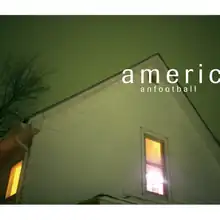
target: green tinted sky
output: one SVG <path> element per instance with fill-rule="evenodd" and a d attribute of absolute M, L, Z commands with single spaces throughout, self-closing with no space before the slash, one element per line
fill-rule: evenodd
<path fill-rule="evenodd" d="M 39 100 L 38 108 L 42 108 L 66 97 L 98 81 L 147 57 L 156 52 L 160 52 L 167 64 L 173 68 L 177 68 L 180 72 L 187 68 L 198 68 L 199 63 L 203 64 L 204 84 L 197 87 L 197 93 L 189 94 L 192 100 L 205 120 L 206 120 L 214 132 L 220 137 L 218 121 L 220 121 L 220 102 L 217 97 L 220 91 L 219 86 L 208 83 L 208 70 L 215 68 L 220 68 L 220 17 L 191 17 L 187 16 L 183 17 L 171 16 L 170 17 L 146 16 L 66 16 L 30 16 L 22 17 L 14 16 L 2 17 L 0 19 L 0 61 L 3 61 L 9 53 L 18 57 L 28 57 L 40 53 L 42 62 L 47 68 L 56 70 L 56 74 L 47 79 L 51 86 L 51 90 Z M 191 83 L 196 82 L 197 78 L 197 74 L 193 74 Z"/>

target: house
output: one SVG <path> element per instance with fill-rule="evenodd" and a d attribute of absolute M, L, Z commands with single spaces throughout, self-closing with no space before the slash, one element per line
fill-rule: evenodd
<path fill-rule="evenodd" d="M 17 200 L 18 188 L 20 180 L 20 177 L 23 173 L 24 169 L 23 162 L 28 155 L 29 148 L 32 144 L 33 138 L 39 131 L 38 129 L 32 127 L 29 123 L 28 125 L 20 122 L 14 124 L 11 129 L 5 137 L 0 140 L 0 203 L 16 203 Z"/>
<path fill-rule="evenodd" d="M 121 80 L 121 72 L 85 90 L 56 104 L 34 114 L 29 120 L 33 124 L 41 124 L 40 132 L 34 139 L 33 143 L 22 163 L 22 170 L 19 185 L 15 194 L 19 203 L 28 204 L 73 204 L 77 203 L 86 204 L 144 204 L 197 203 L 220 203 L 220 148 L 217 140 L 201 118 L 185 93 L 181 92 L 140 92 L 140 83 L 123 84 Z M 169 69 L 158 53 L 129 68 L 137 72 L 145 68 L 158 68 L 162 75 Z M 163 80 L 157 86 L 172 86 Z M 135 81 L 139 81 L 140 74 L 135 74 Z M 145 83 L 145 87 L 151 86 Z"/>

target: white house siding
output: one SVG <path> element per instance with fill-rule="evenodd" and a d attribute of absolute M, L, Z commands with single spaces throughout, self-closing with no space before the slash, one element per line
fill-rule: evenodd
<path fill-rule="evenodd" d="M 141 158 L 142 154 L 141 133 L 140 127 L 144 127 L 145 131 L 152 131 L 168 138 L 168 155 L 169 173 L 172 199 L 179 202 L 191 203 L 210 202 L 220 202 L 220 171 L 219 166 L 203 140 L 195 129 L 187 115 L 171 93 L 140 93 L 140 86 L 138 82 L 131 85 L 123 85 L 117 76 L 112 82 L 105 83 L 93 90 L 70 100 L 44 113 L 45 118 L 41 132 L 35 137 L 28 163 L 22 194 L 23 203 L 73 203 L 87 199 L 101 193 L 108 194 L 121 197 L 126 194 L 140 196 L 142 192 L 142 177 Z M 42 120 L 42 115 L 37 115 L 32 121 Z M 150 65 L 147 61 L 134 70 Z M 140 76 L 136 74 L 136 80 Z"/>

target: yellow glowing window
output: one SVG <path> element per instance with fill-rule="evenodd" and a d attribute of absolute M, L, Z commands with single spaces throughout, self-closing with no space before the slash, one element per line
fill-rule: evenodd
<path fill-rule="evenodd" d="M 148 161 L 155 164 L 161 165 L 162 163 L 161 147 L 161 143 L 159 142 L 157 142 L 148 138 L 146 138 L 145 140 L 146 144 L 145 142 L 146 150 L 146 155 L 147 161 Z"/>
<path fill-rule="evenodd" d="M 6 195 L 5 197 L 7 198 L 12 196 L 16 194 L 17 192 L 19 182 L 20 178 L 20 176 L 22 168 L 22 161 L 20 161 L 11 168 L 9 179 L 7 188 Z"/>
<path fill-rule="evenodd" d="M 166 185 L 164 163 L 163 147 L 162 143 L 149 138 L 145 138 L 145 143 L 146 171 L 146 190 L 153 193 L 161 195 L 165 195 L 166 193 Z"/>

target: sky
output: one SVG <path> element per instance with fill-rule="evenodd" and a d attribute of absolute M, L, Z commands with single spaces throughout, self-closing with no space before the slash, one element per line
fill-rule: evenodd
<path fill-rule="evenodd" d="M 181 76 L 181 81 L 184 81 L 184 69 L 191 68 L 195 70 L 190 79 L 190 84 L 198 84 L 198 74 L 199 64 L 202 64 L 204 82 L 197 86 L 197 92 L 188 94 L 191 100 L 216 136 L 220 137 L 220 126 L 218 122 L 220 119 L 220 100 L 218 100 L 218 96 L 220 89 L 218 84 L 214 85 L 209 82 L 208 77 L 210 70 L 220 67 L 220 60 L 219 56 L 220 46 L 220 17 L 212 16 L 96 16 L 0 16 L 0 64 L 4 61 L 9 54 L 19 59 L 32 57 L 37 54 L 40 56 L 40 61 L 41 65 L 55 73 L 45 79 L 52 89 L 40 97 L 37 103 L 37 107 L 33 111 L 39 110 L 79 91 L 103 79 L 144 59 L 157 52 L 160 53 L 170 68 L 178 69 Z"/>

